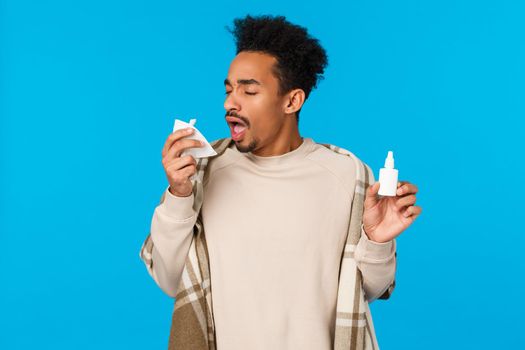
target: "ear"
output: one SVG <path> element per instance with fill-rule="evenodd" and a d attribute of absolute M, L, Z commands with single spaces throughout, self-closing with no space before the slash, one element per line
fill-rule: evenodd
<path fill-rule="evenodd" d="M 299 110 L 302 106 L 305 100 L 305 94 L 303 90 L 301 89 L 295 89 L 286 94 L 286 96 L 284 102 L 284 112 L 287 114 L 292 114 Z"/>

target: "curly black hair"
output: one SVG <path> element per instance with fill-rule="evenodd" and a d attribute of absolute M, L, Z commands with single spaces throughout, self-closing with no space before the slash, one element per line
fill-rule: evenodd
<path fill-rule="evenodd" d="M 293 89 L 300 88 L 305 92 L 305 100 L 307 99 L 311 91 L 323 77 L 324 70 L 328 63 L 328 57 L 318 40 L 310 36 L 305 28 L 291 23 L 283 16 L 260 15 L 255 17 L 248 15 L 246 17 L 234 19 L 234 29 L 226 28 L 234 37 L 236 44 L 236 53 L 243 51 L 251 51 L 262 52 L 274 56 L 277 62 L 272 71 L 279 82 L 278 95 L 282 96 Z M 296 113 L 296 119 L 298 124 L 300 109 Z"/>

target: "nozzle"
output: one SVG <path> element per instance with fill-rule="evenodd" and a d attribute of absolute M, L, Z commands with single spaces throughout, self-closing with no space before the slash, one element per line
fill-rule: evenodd
<path fill-rule="evenodd" d="M 392 151 L 388 151 L 387 158 L 385 159 L 385 163 L 384 168 L 388 168 L 393 169 L 394 167 L 394 162 L 393 153 Z"/>

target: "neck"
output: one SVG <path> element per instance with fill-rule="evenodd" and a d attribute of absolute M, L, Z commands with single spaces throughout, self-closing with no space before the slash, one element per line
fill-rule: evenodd
<path fill-rule="evenodd" d="M 298 129 L 297 124 L 295 120 L 290 120 L 293 118 L 288 118 L 291 122 L 287 123 L 291 125 L 284 125 L 278 133 L 265 145 L 263 145 L 252 152 L 253 155 L 265 157 L 282 155 L 286 153 L 290 152 L 296 149 L 303 143 L 303 139 L 300 135 Z"/>

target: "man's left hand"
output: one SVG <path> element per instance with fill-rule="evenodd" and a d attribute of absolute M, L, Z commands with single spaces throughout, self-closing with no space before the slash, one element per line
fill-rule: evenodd
<path fill-rule="evenodd" d="M 382 197 L 378 197 L 379 182 L 376 182 L 367 189 L 364 205 L 363 224 L 364 230 L 370 240 L 381 243 L 389 241 L 400 235 L 407 227 L 411 225 L 421 212 L 422 208 L 414 205 L 416 201 L 415 193 L 419 190 L 415 185 L 405 181 L 399 181 L 397 186 L 397 196 L 393 197 L 388 196 Z"/>

